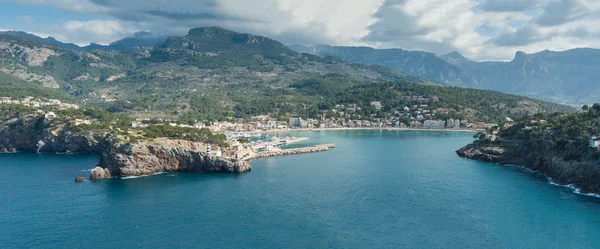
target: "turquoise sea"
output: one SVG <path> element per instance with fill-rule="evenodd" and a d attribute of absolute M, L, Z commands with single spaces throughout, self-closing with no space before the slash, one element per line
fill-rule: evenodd
<path fill-rule="evenodd" d="M 252 162 L 253 171 L 241 174 L 210 174 L 172 173 L 133 179 L 112 179 L 96 182 L 73 183 L 75 176 L 86 176 L 97 161 L 97 156 L 70 155 L 0 154 L 0 248 L 600 248 L 600 199 L 573 194 L 571 189 L 550 185 L 546 178 L 521 168 L 482 163 L 459 158 L 454 151 L 473 140 L 470 133 L 425 131 L 322 131 L 318 132 L 297 132 L 292 135 L 311 137 L 302 144 L 335 143 L 338 147 L 328 152 L 263 159 Z"/>

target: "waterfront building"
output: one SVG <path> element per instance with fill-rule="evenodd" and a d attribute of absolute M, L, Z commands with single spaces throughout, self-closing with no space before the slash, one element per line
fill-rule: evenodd
<path fill-rule="evenodd" d="M 302 118 L 298 117 L 296 118 L 290 118 L 289 121 L 289 126 L 292 127 L 302 127 Z"/>
<path fill-rule="evenodd" d="M 445 125 L 445 122 L 440 120 L 425 120 L 423 123 L 423 128 L 430 129 L 443 129 Z"/>

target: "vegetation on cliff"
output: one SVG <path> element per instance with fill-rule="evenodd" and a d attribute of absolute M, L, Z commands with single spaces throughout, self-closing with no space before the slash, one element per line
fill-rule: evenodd
<path fill-rule="evenodd" d="M 43 152 L 59 152 L 86 153 L 99 152 L 105 141 L 112 141 L 118 143 L 137 143 L 143 140 L 151 140 L 157 138 L 181 139 L 196 142 L 225 145 L 226 137 L 222 134 L 213 134 L 209 129 L 199 129 L 156 124 L 143 128 L 136 128 L 131 126 L 132 118 L 123 114 L 112 113 L 101 109 L 74 110 L 74 109 L 61 110 L 49 108 L 44 111 L 18 105 L 0 105 L 0 149 L 7 150 L 17 150 Z"/>
<path fill-rule="evenodd" d="M 581 112 L 575 113 L 562 113 L 558 112 L 552 113 L 540 113 L 533 115 L 524 116 L 516 120 L 514 124 L 501 127 L 498 134 L 500 138 L 506 138 L 521 139 L 533 143 L 545 143 L 550 145 L 553 150 L 560 151 L 571 151 L 566 150 L 567 146 L 576 146 L 582 152 L 577 154 L 584 154 L 589 151 L 593 151 L 596 159 L 600 159 L 600 153 L 594 148 L 590 148 L 590 140 L 596 136 L 600 136 L 600 104 L 594 104 L 592 107 L 584 106 Z M 564 155 L 568 159 L 577 159 L 579 155 Z"/>
<path fill-rule="evenodd" d="M 481 134 L 477 141 L 457 151 L 458 156 L 479 160 L 505 164 L 521 165 L 539 172 L 551 178 L 555 182 L 562 185 L 573 185 L 583 193 L 593 193 L 600 194 L 600 144 L 596 139 L 600 131 L 600 104 L 595 104 L 591 107 L 585 106 L 580 113 L 557 113 L 529 115 L 524 116 L 512 122 L 507 122 L 488 129 L 487 134 Z"/>

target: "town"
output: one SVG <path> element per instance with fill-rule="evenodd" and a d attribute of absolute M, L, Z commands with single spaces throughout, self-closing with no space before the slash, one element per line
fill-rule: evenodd
<path fill-rule="evenodd" d="M 389 129 L 462 130 L 483 131 L 497 125 L 480 122 L 470 122 L 456 118 L 440 119 L 437 115 L 447 117 L 451 110 L 443 108 L 430 108 L 425 104 L 431 99 L 420 96 L 409 96 L 411 101 L 421 103 L 418 105 L 406 106 L 390 112 L 381 113 L 383 103 L 376 101 L 370 102 L 370 108 L 375 110 L 379 113 L 362 116 L 356 113 L 362 110 L 357 104 L 336 104 L 333 109 L 320 111 L 315 118 L 289 117 L 284 120 L 267 115 L 254 116 L 246 118 L 230 118 L 220 121 L 198 121 L 192 124 L 180 122 L 176 119 L 158 118 L 132 118 L 127 127 L 109 128 L 118 133 L 116 139 L 124 141 L 132 141 L 137 139 L 144 129 L 153 126 L 164 126 L 191 131 L 205 129 L 214 134 L 224 134 L 227 142 L 225 146 L 217 144 L 197 144 L 193 146 L 200 151 L 205 151 L 208 155 L 243 160 L 249 160 L 270 155 L 305 153 L 323 151 L 335 146 L 333 145 L 316 145 L 303 148 L 285 149 L 287 145 L 308 139 L 300 137 L 290 137 L 283 133 L 290 131 L 328 129 Z M 81 109 L 78 105 L 65 103 L 55 99 L 38 99 L 31 97 L 27 97 L 17 100 L 6 97 L 0 97 L 0 104 L 19 105 L 38 109 L 36 112 L 47 120 L 59 119 L 66 122 L 71 127 L 78 127 L 85 125 L 90 129 L 96 126 L 106 124 L 106 121 L 87 115 L 74 115 L 64 111 L 70 109 L 77 110 Z M 174 140 L 155 138 L 157 142 L 172 143 Z M 113 120 L 109 127 L 115 124 Z"/>
<path fill-rule="evenodd" d="M 291 117 L 284 120 L 274 118 L 268 115 L 253 116 L 248 118 L 235 118 L 231 117 L 224 121 L 198 121 L 193 124 L 184 124 L 175 119 L 160 119 L 140 118 L 131 122 L 131 128 L 142 128 L 154 124 L 168 125 L 189 128 L 206 128 L 213 132 L 234 132 L 238 133 L 251 132 L 283 131 L 293 129 L 322 129 L 345 128 L 402 128 L 425 129 L 463 129 L 482 130 L 495 125 L 482 122 L 470 122 L 464 119 L 460 121 L 459 117 L 443 119 L 436 117 L 440 115 L 448 116 L 451 110 L 446 108 L 430 108 L 425 103 L 436 100 L 436 95 L 429 98 L 421 96 L 406 96 L 407 100 L 422 104 L 403 107 L 393 111 L 382 114 L 371 114 L 367 116 L 356 115 L 356 112 L 362 109 L 356 104 L 336 104 L 334 109 L 320 111 L 316 118 Z M 19 99 L 13 99 L 9 97 L 0 97 L 0 104 L 12 104 L 35 108 L 50 107 L 55 107 L 59 110 L 72 109 L 79 110 L 79 105 L 62 102 L 56 99 L 41 99 L 30 97 L 26 97 Z M 89 124 L 94 120 L 72 120 L 74 125 Z M 378 112 L 382 109 L 383 103 L 376 101 L 370 103 Z M 48 112 L 46 116 L 55 117 L 54 112 Z"/>
<path fill-rule="evenodd" d="M 57 99 L 44 99 L 36 98 L 30 96 L 19 99 L 14 99 L 10 97 L 0 97 L 0 104 L 12 104 L 19 105 L 36 108 L 47 106 L 53 106 L 57 107 L 62 110 L 67 109 L 79 109 L 80 107 L 75 104 L 64 103 Z"/>

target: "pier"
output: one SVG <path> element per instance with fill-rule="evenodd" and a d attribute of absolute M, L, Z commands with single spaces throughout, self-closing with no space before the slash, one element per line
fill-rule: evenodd
<path fill-rule="evenodd" d="M 310 153 L 323 152 L 328 151 L 333 148 L 335 148 L 335 144 L 324 144 L 322 145 L 318 145 L 307 147 L 288 149 L 278 150 L 274 150 L 259 152 L 248 158 L 245 158 L 245 160 L 252 160 L 256 159 L 263 158 L 278 156 L 290 155 Z"/>

